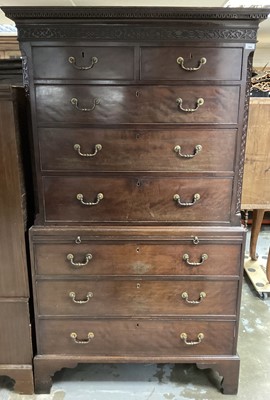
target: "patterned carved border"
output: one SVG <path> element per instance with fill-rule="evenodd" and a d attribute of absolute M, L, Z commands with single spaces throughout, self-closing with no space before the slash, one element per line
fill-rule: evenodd
<path fill-rule="evenodd" d="M 2 7 L 3 10 L 8 18 L 15 19 L 38 19 L 55 18 L 59 19 L 72 18 L 103 19 L 180 19 L 184 20 L 193 19 L 235 20 L 266 19 L 270 11 L 266 9 L 236 8 L 200 8 L 172 7 L 54 7 Z"/>
<path fill-rule="evenodd" d="M 27 56 L 24 55 L 22 58 L 22 62 L 23 76 L 23 83 L 25 91 L 26 96 L 29 97 L 30 94 L 29 89 L 29 78 L 28 63 Z"/>
<path fill-rule="evenodd" d="M 240 214 L 241 210 L 241 201 L 242 189 L 244 169 L 245 153 L 247 135 L 248 125 L 248 115 L 249 107 L 250 89 L 251 85 L 252 65 L 254 52 L 251 52 L 248 58 L 247 69 L 247 80 L 245 97 L 245 101 L 243 117 L 243 125 L 241 142 L 240 155 L 238 175 L 237 188 L 237 197 L 236 214 Z"/>
<path fill-rule="evenodd" d="M 63 39 L 86 40 L 99 40 L 130 41 L 144 40 L 147 41 L 158 40 L 162 41 L 169 40 L 176 40 L 183 39 L 187 41 L 192 40 L 211 40 L 241 41 L 256 42 L 257 29 L 247 28 L 238 28 L 224 29 L 220 28 L 210 29 L 192 29 L 176 27 L 159 27 L 123 26 L 118 26 L 112 25 L 108 26 L 76 25 L 74 27 L 67 25 L 54 26 L 50 25 L 20 26 L 19 24 L 18 29 L 19 40 L 59 40 Z"/>

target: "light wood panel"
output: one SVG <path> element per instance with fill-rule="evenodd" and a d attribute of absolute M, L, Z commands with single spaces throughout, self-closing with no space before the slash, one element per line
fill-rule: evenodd
<path fill-rule="evenodd" d="M 247 143 L 245 161 L 242 198 L 242 209 L 270 209 L 270 98 L 250 98 L 250 108 L 248 130 Z"/>

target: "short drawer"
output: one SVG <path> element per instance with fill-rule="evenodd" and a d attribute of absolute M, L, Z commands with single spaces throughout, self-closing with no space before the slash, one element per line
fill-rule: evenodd
<path fill-rule="evenodd" d="M 239 86 L 198 85 L 166 86 L 122 86 L 52 85 L 37 85 L 36 90 L 37 119 L 40 126 L 55 123 L 63 123 L 67 124 L 74 123 L 86 124 L 93 123 L 111 124 L 134 123 L 183 123 L 194 124 L 198 123 L 213 124 L 237 124 L 238 118 Z"/>
<path fill-rule="evenodd" d="M 90 356 L 131 356 L 144 357 L 167 356 L 230 355 L 234 353 L 234 340 L 235 322 L 231 321 L 179 320 L 160 319 L 147 321 L 138 319 L 126 320 L 85 320 L 72 319 L 68 320 L 40 320 L 38 334 L 38 354 L 64 354 Z M 181 337 L 186 338 L 186 342 L 190 341 L 201 342 L 196 345 L 191 346 L 185 343 Z"/>
<path fill-rule="evenodd" d="M 81 129 L 57 128 L 40 128 L 38 134 L 42 171 L 56 171 L 60 170 L 75 171 L 181 171 L 216 172 L 225 171 L 233 173 L 234 168 L 234 160 L 236 133 L 236 129 L 200 129 L 186 130 L 182 129 L 162 130 L 144 129 L 140 130 L 87 128 Z"/>
<path fill-rule="evenodd" d="M 141 47 L 141 79 L 144 80 L 230 80 L 241 80 L 242 48 L 232 48 L 218 47 L 214 48 L 206 47 L 182 47 L 178 46 L 172 47 Z"/>
<path fill-rule="evenodd" d="M 169 177 L 157 178 L 144 176 L 110 177 L 106 176 L 94 177 L 43 177 L 45 212 L 45 222 L 83 222 L 87 223 L 96 222 L 154 222 L 170 222 L 176 223 L 186 221 L 191 223 L 204 222 L 228 222 L 230 218 L 230 213 L 232 186 L 232 178 L 213 178 L 209 179 L 189 178 L 177 178 Z"/>
<path fill-rule="evenodd" d="M 134 47 L 94 46 L 76 46 L 44 47 L 34 46 L 33 51 L 34 77 L 37 79 L 86 79 L 90 80 L 127 79 L 131 80 L 134 79 Z"/>
<path fill-rule="evenodd" d="M 136 280 L 96 280 L 88 280 L 72 281 L 68 280 L 48 281 L 40 280 L 36 282 L 36 292 L 39 316 L 63 316 L 67 317 L 86 316 L 92 317 L 143 316 L 174 316 L 189 315 L 193 316 L 212 315 L 221 315 L 232 316 L 236 315 L 238 281 L 162 281 Z"/>
<path fill-rule="evenodd" d="M 142 240 L 122 240 L 118 239 L 118 243 L 113 243 L 109 240 L 90 240 L 80 236 L 81 244 L 75 244 L 75 236 L 69 240 L 53 236 L 53 243 L 35 243 L 33 264 L 37 275 L 71 275 L 78 276 L 83 275 L 102 276 L 106 275 L 117 276 L 142 276 L 161 275 L 176 276 L 180 275 L 193 276 L 205 275 L 220 276 L 239 276 L 239 269 L 241 257 L 241 248 L 240 244 L 223 243 L 204 243 L 199 233 L 199 244 L 191 244 L 180 240 L 169 243 L 163 243 L 157 239 L 155 243 L 148 243 Z M 226 262 L 229 255 L 230 263 Z M 221 238 L 216 238 L 217 242 Z"/>

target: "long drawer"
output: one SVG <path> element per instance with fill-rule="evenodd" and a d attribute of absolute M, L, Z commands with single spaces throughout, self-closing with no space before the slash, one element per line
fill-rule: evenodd
<path fill-rule="evenodd" d="M 239 85 L 231 86 L 206 85 L 158 86 L 116 86 L 58 85 L 36 85 L 37 120 L 39 126 L 54 123 L 78 123 L 82 124 L 97 123 L 108 124 L 115 123 L 120 124 L 127 123 L 184 123 L 193 124 L 197 123 L 216 124 L 237 124 L 238 120 Z"/>
<path fill-rule="evenodd" d="M 234 353 L 234 340 L 235 325 L 234 321 L 176 320 L 141 320 L 137 319 L 127 320 L 71 320 L 39 320 L 38 344 L 39 354 L 64 354 L 89 356 L 93 355 L 100 356 L 135 356 L 140 357 L 161 356 L 218 355 L 229 355 Z M 191 346 L 185 343 L 183 334 L 186 334 L 186 341 L 202 341 L 196 345 Z"/>
<path fill-rule="evenodd" d="M 202 244 L 194 245 L 187 243 L 176 242 L 172 243 L 148 243 L 142 240 L 113 243 L 104 240 L 98 242 L 91 240 L 85 241 L 81 244 L 75 244 L 74 240 L 69 243 L 60 243 L 58 238 L 52 243 L 36 243 L 34 247 L 35 267 L 37 275 L 116 275 L 187 275 L 193 276 L 204 275 L 227 275 L 238 276 L 241 251 L 239 244 L 220 243 Z M 230 262 L 225 261 L 230 257 Z"/>
<path fill-rule="evenodd" d="M 167 130 L 111 129 L 89 128 L 81 129 L 59 128 L 39 128 L 39 143 L 41 162 L 41 170 L 46 171 L 55 171 L 59 170 L 72 171 L 181 171 L 213 172 L 218 171 L 232 172 L 234 168 L 234 160 L 236 133 L 236 129 L 213 129 L 203 130 L 188 129 Z"/>
<path fill-rule="evenodd" d="M 71 275 L 75 276 L 86 275 L 95 275 L 130 276 L 139 275 L 143 276 L 160 275 L 178 276 L 182 275 L 191 276 L 207 275 L 218 276 L 238 276 L 241 253 L 241 246 L 237 243 L 217 243 L 213 240 L 211 244 L 204 243 L 199 231 L 199 244 L 182 243 L 180 236 L 178 241 L 168 242 L 163 243 L 157 239 L 153 244 L 143 240 L 143 238 L 132 241 L 127 238 L 125 242 L 119 238 L 117 243 L 112 243 L 111 239 L 99 238 L 99 240 L 84 239 L 85 234 L 83 231 L 80 245 L 75 243 L 76 236 L 64 239 L 59 235 L 53 238 L 53 243 L 34 243 L 34 260 L 35 272 L 39 275 Z M 231 262 L 226 262 L 228 254 Z"/>
<path fill-rule="evenodd" d="M 232 179 L 228 178 L 220 179 L 216 178 L 204 179 L 195 178 L 149 177 L 145 176 L 129 177 L 92 176 L 94 177 L 43 177 L 45 212 L 45 222 L 118 222 L 144 222 L 165 222 L 176 223 L 184 221 L 195 223 L 199 221 L 208 222 L 216 221 L 223 222 L 228 222 L 230 218 L 230 212 L 232 185 Z"/>
<path fill-rule="evenodd" d="M 186 80 L 237 80 L 241 79 L 242 48 L 228 48 L 194 47 L 188 46 L 184 47 L 180 46 L 167 46 L 161 47 L 153 46 L 141 47 L 141 79 L 150 80 L 177 80 L 181 79 Z"/>
<path fill-rule="evenodd" d="M 134 79 L 134 47 L 124 46 L 119 47 L 113 46 L 102 46 L 58 46 L 54 47 L 34 46 L 33 51 L 34 77 L 37 79 L 96 79 L 94 80 L 125 79 L 130 80 Z"/>
<path fill-rule="evenodd" d="M 100 317 L 135 316 L 174 316 L 189 315 L 196 316 L 209 315 L 213 316 L 218 315 L 236 316 L 238 281 L 160 281 L 138 280 L 95 280 L 72 281 L 68 280 L 54 281 L 42 280 L 36 281 L 36 288 L 38 311 L 39 315 L 79 317 L 78 316 Z"/>

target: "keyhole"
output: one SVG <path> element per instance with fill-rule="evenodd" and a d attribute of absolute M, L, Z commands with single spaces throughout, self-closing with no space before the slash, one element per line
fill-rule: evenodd
<path fill-rule="evenodd" d="M 136 93 L 136 97 L 139 97 L 140 95 L 140 93 L 137 89 Z"/>
<path fill-rule="evenodd" d="M 140 252 L 140 248 L 138 246 L 136 249 L 137 254 L 138 253 Z"/>
<path fill-rule="evenodd" d="M 136 289 L 140 289 L 140 285 L 141 287 L 140 283 L 137 283 L 136 287 L 138 288 Z"/>
<path fill-rule="evenodd" d="M 82 243 L 81 242 L 81 240 L 80 236 L 77 236 L 76 240 L 75 238 L 75 243 L 78 244 Z"/>
<path fill-rule="evenodd" d="M 84 52 L 80 53 L 82 54 L 82 58 L 86 57 L 85 56 L 85 53 Z"/>
<path fill-rule="evenodd" d="M 139 188 L 141 185 L 141 184 L 140 180 L 139 181 L 138 179 L 136 184 Z"/>
<path fill-rule="evenodd" d="M 193 57 L 192 53 L 190 53 L 190 57 L 188 58 L 192 59 Z"/>

